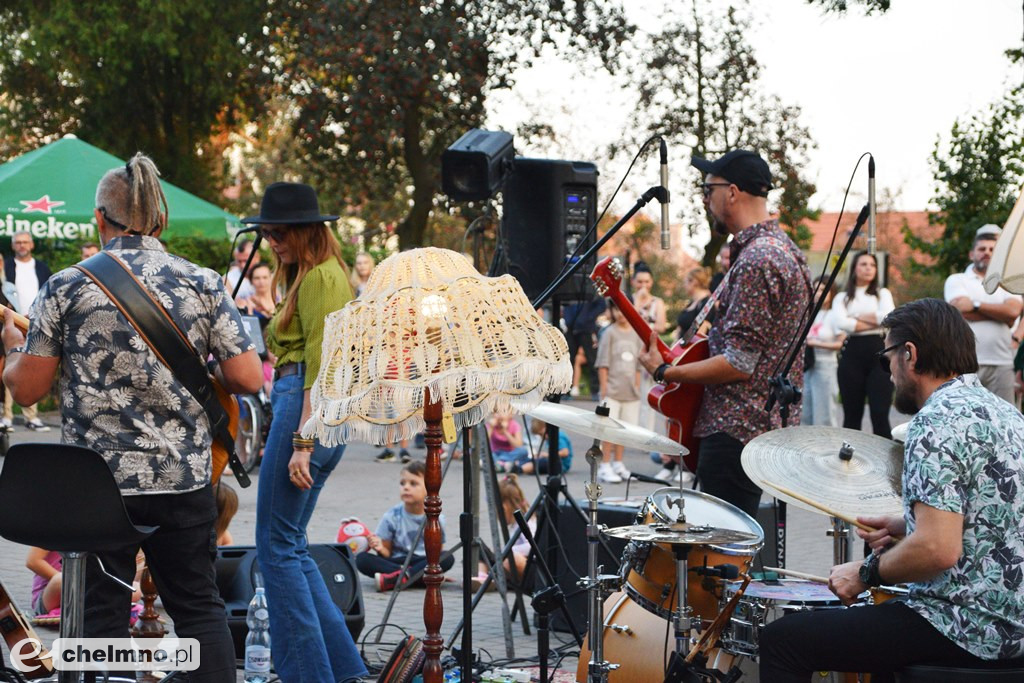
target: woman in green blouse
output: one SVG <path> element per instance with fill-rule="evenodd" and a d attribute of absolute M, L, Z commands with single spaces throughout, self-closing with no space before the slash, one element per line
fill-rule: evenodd
<path fill-rule="evenodd" d="M 339 242 L 325 223 L 338 217 L 321 215 L 314 188 L 300 183 L 274 183 L 267 188 L 259 216 L 246 218 L 244 222 L 261 224 L 261 233 L 275 254 L 274 286 L 285 294 L 268 326 L 268 349 L 277 357 L 271 399 L 273 418 L 260 470 L 257 504 L 256 546 L 269 604 L 272 657 L 279 678 L 291 682 L 344 681 L 361 677 L 367 673 L 341 613 L 334 604 L 307 546 L 306 529 L 324 483 L 339 461 L 345 446 L 328 448 L 301 437 L 298 431 L 310 415 L 310 390 L 320 368 L 325 316 L 345 305 L 352 297 L 349 274 L 342 260 Z"/>

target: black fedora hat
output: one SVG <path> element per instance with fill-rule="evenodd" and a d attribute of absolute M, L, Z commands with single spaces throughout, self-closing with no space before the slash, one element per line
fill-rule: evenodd
<path fill-rule="evenodd" d="M 309 185 L 301 183 L 277 182 L 268 186 L 262 199 L 259 215 L 243 218 L 242 222 L 248 224 L 303 224 L 338 220 L 338 215 L 321 215 L 315 189 Z"/>

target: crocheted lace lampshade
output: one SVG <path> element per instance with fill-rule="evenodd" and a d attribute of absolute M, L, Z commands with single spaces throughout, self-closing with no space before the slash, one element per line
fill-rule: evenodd
<path fill-rule="evenodd" d="M 519 283 L 512 276 L 486 277 L 477 272 L 463 254 L 438 248 L 421 248 L 395 254 L 376 266 L 361 296 L 326 318 L 321 369 L 311 392 L 312 416 L 303 429 L 304 436 L 315 436 L 326 445 L 362 440 L 380 445 L 395 443 L 424 429 L 425 390 L 441 402 L 444 414 L 452 414 L 457 429 L 478 423 L 495 410 L 525 412 L 537 405 L 546 395 L 567 390 L 571 384 L 572 369 L 564 336 L 553 326 L 544 322 L 532 307 Z"/>

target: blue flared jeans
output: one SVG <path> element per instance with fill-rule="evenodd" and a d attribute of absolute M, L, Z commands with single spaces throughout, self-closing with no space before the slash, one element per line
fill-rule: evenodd
<path fill-rule="evenodd" d="M 341 611 L 332 600 L 321 574 L 309 552 L 306 530 L 324 483 L 342 457 L 344 446 L 326 447 L 316 444 L 311 457 L 310 472 L 314 482 L 311 490 L 299 490 L 289 480 L 288 464 L 292 454 L 292 433 L 298 429 L 302 411 L 304 378 L 301 373 L 281 378 L 274 382 L 271 399 L 273 417 L 260 470 L 257 495 L 256 545 L 269 608 L 272 658 L 278 678 L 289 683 L 330 683 L 366 676 L 367 672 Z"/>

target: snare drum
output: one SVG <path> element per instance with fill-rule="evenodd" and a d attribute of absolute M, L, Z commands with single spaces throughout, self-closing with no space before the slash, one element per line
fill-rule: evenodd
<path fill-rule="evenodd" d="M 763 545 L 764 532 L 755 520 L 738 508 L 716 497 L 693 490 L 682 490 L 683 507 L 687 522 L 752 533 L 756 535 L 755 539 L 737 544 L 693 546 L 687 557 L 690 573 L 688 580 L 687 603 L 704 622 L 712 620 L 718 615 L 722 579 L 700 577 L 691 570 L 705 565 L 734 564 L 742 572 L 748 569 L 754 557 Z M 626 593 L 637 604 L 664 619 L 671 619 L 672 611 L 677 607 L 676 586 L 676 563 L 671 545 L 632 541 L 627 547 L 622 565 Z M 680 489 L 663 487 L 649 496 L 641 512 L 643 523 L 673 523 L 677 520 Z"/>
<path fill-rule="evenodd" d="M 783 579 L 768 583 L 761 581 L 751 581 L 737 603 L 722 637 L 722 648 L 729 653 L 748 656 L 756 659 L 759 653 L 759 643 L 760 631 L 769 623 L 790 612 L 826 609 L 844 609 L 843 605 L 825 584 L 796 579 Z M 743 582 L 726 582 L 722 605 L 726 604 L 738 590 Z"/>

